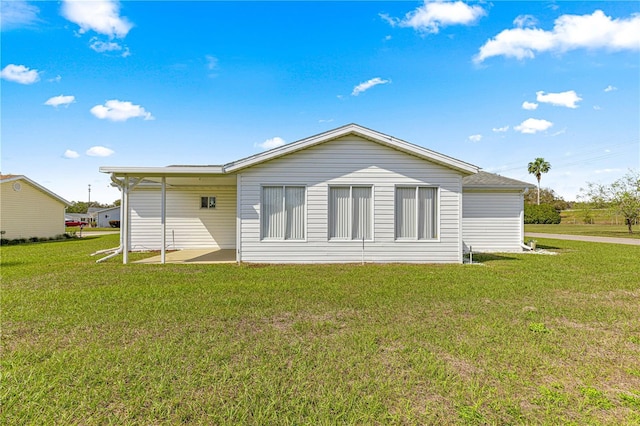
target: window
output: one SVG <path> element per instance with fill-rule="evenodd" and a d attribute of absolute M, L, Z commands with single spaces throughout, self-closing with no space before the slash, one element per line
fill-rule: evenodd
<path fill-rule="evenodd" d="M 438 221 L 437 212 L 438 192 L 437 188 L 429 187 L 396 187 L 395 213 L 396 239 L 416 239 L 421 240 L 438 238 Z"/>
<path fill-rule="evenodd" d="M 373 235 L 372 230 L 372 187 L 349 186 L 329 187 L 329 239 L 344 240 L 371 240 Z"/>
<path fill-rule="evenodd" d="M 214 209 L 216 206 L 216 197 L 214 196 L 205 196 L 201 197 L 201 208 L 210 209 Z"/>
<path fill-rule="evenodd" d="M 261 227 L 262 239 L 299 240 L 305 240 L 305 186 L 262 186 L 262 202 Z"/>

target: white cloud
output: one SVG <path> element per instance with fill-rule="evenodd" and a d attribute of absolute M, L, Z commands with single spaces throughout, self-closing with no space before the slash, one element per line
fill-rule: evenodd
<path fill-rule="evenodd" d="M 329 123 L 334 121 L 334 119 L 332 118 L 330 119 L 319 119 L 318 122 L 321 123 Z"/>
<path fill-rule="evenodd" d="M 514 127 L 514 131 L 515 130 L 524 134 L 534 134 L 541 131 L 545 131 L 553 125 L 553 123 L 543 119 L 539 119 L 529 118 L 521 123 L 520 125 Z"/>
<path fill-rule="evenodd" d="M 595 106 L 594 104 L 593 109 L 597 111 L 599 110 L 603 110 L 602 109 L 600 106 L 596 105 Z"/>
<path fill-rule="evenodd" d="M 571 90 L 567 91 L 558 93 L 551 93 L 545 94 L 544 91 L 540 91 L 536 92 L 538 102 L 551 104 L 555 106 L 562 106 L 574 109 L 579 107 L 575 104 L 583 99 L 577 95 L 575 91 Z"/>
<path fill-rule="evenodd" d="M 207 64 L 207 69 L 211 71 L 217 69 L 218 65 L 218 58 L 217 58 L 214 56 L 210 55 L 206 55 L 205 57 Z"/>
<path fill-rule="evenodd" d="M 53 83 L 59 83 L 61 81 L 62 77 L 59 75 L 56 76 L 56 77 L 49 79 L 46 81 Z"/>
<path fill-rule="evenodd" d="M 120 3 L 116 0 L 94 0 L 90 1 L 84 0 L 64 0 L 62 7 L 62 15 L 68 20 L 77 24 L 80 28 L 79 32 L 82 34 L 91 31 L 108 36 L 110 38 L 124 38 L 134 25 L 125 18 L 120 16 Z"/>
<path fill-rule="evenodd" d="M 624 171 L 624 169 L 616 168 L 606 168 L 604 169 L 599 169 L 594 171 L 595 174 L 601 174 L 616 173 Z"/>
<path fill-rule="evenodd" d="M 40 80 L 39 74 L 37 70 L 32 70 L 23 65 L 8 64 L 0 73 L 0 77 L 6 80 L 15 82 L 26 85 L 34 83 Z"/>
<path fill-rule="evenodd" d="M 122 57 L 126 57 L 130 55 L 128 47 L 120 45 L 119 43 L 111 41 L 105 42 L 100 40 L 96 37 L 93 37 L 90 41 L 90 48 L 95 51 L 99 53 L 110 52 L 122 52 L 121 55 Z"/>
<path fill-rule="evenodd" d="M 106 157 L 110 156 L 115 153 L 114 151 L 108 148 L 101 146 L 93 146 L 86 151 L 86 155 L 90 156 L 99 157 Z"/>
<path fill-rule="evenodd" d="M 266 140 L 263 142 L 254 144 L 255 147 L 258 147 L 266 150 L 275 148 L 283 145 L 286 144 L 285 140 L 279 137 L 275 137 Z"/>
<path fill-rule="evenodd" d="M 609 92 L 618 90 L 617 87 L 610 85 L 608 85 L 604 90 L 605 92 Z"/>
<path fill-rule="evenodd" d="M 531 15 L 520 15 L 514 19 L 513 23 L 515 27 L 521 28 L 534 27 L 538 22 L 536 18 Z"/>
<path fill-rule="evenodd" d="M 67 149 L 64 153 L 63 156 L 65 158 L 70 159 L 74 159 L 79 158 L 80 154 L 75 151 Z"/>
<path fill-rule="evenodd" d="M 506 125 L 508 126 L 505 126 L 497 128 L 493 128 L 492 131 L 495 132 L 499 133 L 506 132 L 509 130 L 510 126 Z"/>
<path fill-rule="evenodd" d="M 524 101 L 522 105 L 522 108 L 526 110 L 533 110 L 537 109 L 538 105 L 537 103 L 527 102 L 529 101 Z"/>
<path fill-rule="evenodd" d="M 483 8 L 479 6 L 470 6 L 461 1 L 450 2 L 437 0 L 435 1 L 425 0 L 424 5 L 419 7 L 415 10 L 407 13 L 403 19 L 389 17 L 388 15 L 379 15 L 384 19 L 392 26 L 409 27 L 421 32 L 430 33 L 434 34 L 439 32 L 440 28 L 453 25 L 470 25 L 474 23 L 481 17 L 486 14 Z"/>
<path fill-rule="evenodd" d="M 70 104 L 75 102 L 75 98 L 74 96 L 70 96 L 58 95 L 60 96 L 51 97 L 43 104 L 48 105 L 55 107 L 62 105 L 68 106 Z"/>
<path fill-rule="evenodd" d="M 10 1 L 2 1 L 2 7 L 0 7 L 0 26 L 3 31 L 21 27 L 27 26 L 39 21 L 38 17 L 39 9 L 35 6 L 29 4 L 23 0 L 14 0 Z"/>
<path fill-rule="evenodd" d="M 479 52 L 474 58 L 474 62 L 481 63 L 486 59 L 495 56 L 513 57 L 519 59 L 534 58 L 535 54 L 549 51 L 558 52 L 564 52 L 577 49 L 605 49 L 613 51 L 626 50 L 640 50 L 640 14 L 634 14 L 627 18 L 621 19 L 614 19 L 605 15 L 601 10 L 597 10 L 590 15 L 563 15 L 555 20 L 553 29 L 549 31 L 533 27 L 524 28 L 520 27 L 504 30 L 481 46 Z"/>
<path fill-rule="evenodd" d="M 352 96 L 356 96 L 377 85 L 390 83 L 390 80 L 385 80 L 378 77 L 363 82 L 355 86 L 351 94 Z"/>
<path fill-rule="evenodd" d="M 100 119 L 107 119 L 113 121 L 125 121 L 131 118 L 141 117 L 145 120 L 151 120 L 155 119 L 150 112 L 147 112 L 141 105 L 134 105 L 130 102 L 126 101 L 113 100 L 109 100 L 103 105 L 95 105 L 90 111 L 94 116 Z"/>
<path fill-rule="evenodd" d="M 475 135 L 470 135 L 468 138 L 469 141 L 474 142 L 480 142 L 482 138 L 482 135 L 480 134 L 473 134 Z"/>
<path fill-rule="evenodd" d="M 384 41 L 388 41 L 392 39 L 392 36 L 390 35 L 388 35 L 384 37 Z"/>

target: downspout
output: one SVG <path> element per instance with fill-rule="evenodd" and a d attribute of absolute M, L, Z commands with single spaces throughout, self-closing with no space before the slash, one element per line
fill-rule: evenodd
<path fill-rule="evenodd" d="M 104 257 L 97 260 L 96 263 L 100 263 L 109 259 L 113 257 L 122 253 L 122 246 L 119 246 L 116 251 Z"/>
<path fill-rule="evenodd" d="M 92 256 L 99 254 L 107 253 L 112 251 L 114 252 L 104 257 L 97 260 L 96 263 L 100 263 L 118 255 L 122 253 L 123 249 L 123 235 L 121 227 L 120 238 L 120 243 L 119 247 L 112 249 L 100 250 L 96 252 L 91 255 Z M 122 219 L 122 211 L 123 207 L 124 197 L 123 183 L 116 178 L 112 173 L 110 178 L 112 182 L 112 185 L 118 187 L 121 191 L 121 219 Z M 123 221 L 121 220 L 121 225 Z"/>
<path fill-rule="evenodd" d="M 520 243 L 520 246 L 525 249 L 529 251 L 533 251 L 533 248 L 523 243 Z"/>

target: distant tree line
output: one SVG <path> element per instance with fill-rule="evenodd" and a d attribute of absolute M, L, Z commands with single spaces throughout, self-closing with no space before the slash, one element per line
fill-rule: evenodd
<path fill-rule="evenodd" d="M 553 189 L 549 188 L 540 188 L 540 204 L 547 204 L 553 206 L 554 209 L 559 211 L 568 209 L 572 208 L 573 203 L 565 201 L 562 197 L 556 194 Z M 528 191 L 524 196 L 525 205 L 526 204 L 532 205 L 537 204 L 537 191 Z"/>

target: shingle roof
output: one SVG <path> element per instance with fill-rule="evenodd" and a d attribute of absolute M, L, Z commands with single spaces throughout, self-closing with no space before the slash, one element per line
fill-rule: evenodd
<path fill-rule="evenodd" d="M 467 176 L 463 178 L 463 188 L 493 188 L 516 189 L 535 188 L 535 185 L 525 182 L 505 177 L 496 174 L 480 171 L 476 174 Z"/>

